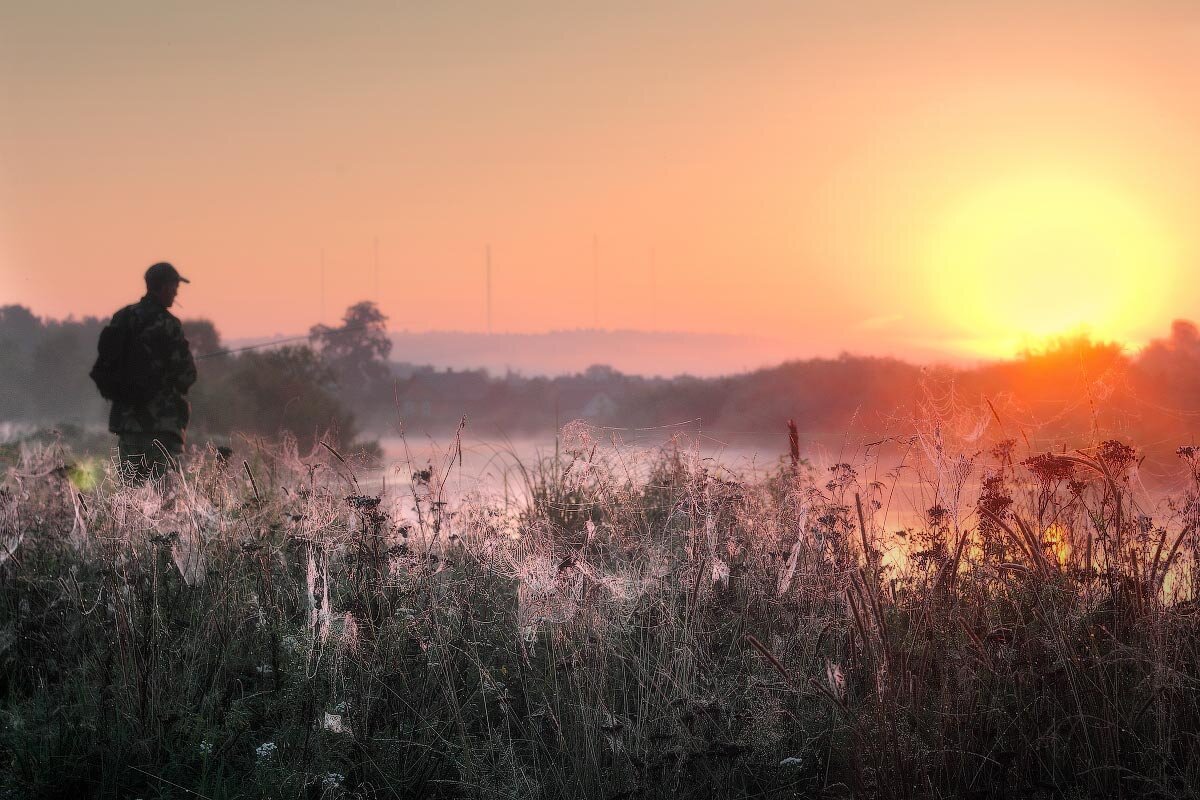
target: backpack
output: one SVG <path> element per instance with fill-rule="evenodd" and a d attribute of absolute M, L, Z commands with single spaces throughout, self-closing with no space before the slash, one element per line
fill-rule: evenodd
<path fill-rule="evenodd" d="M 116 312 L 110 322 L 101 332 L 98 344 L 98 358 L 89 374 L 104 399 L 131 405 L 142 405 L 153 397 L 155 388 L 151 372 L 152 357 L 149 349 L 140 335 L 141 331 L 136 319 L 136 315 L 128 308 Z"/>

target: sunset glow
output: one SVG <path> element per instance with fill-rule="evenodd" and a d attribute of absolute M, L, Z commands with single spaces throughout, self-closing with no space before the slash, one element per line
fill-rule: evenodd
<path fill-rule="evenodd" d="M 376 300 L 393 330 L 531 333 L 587 329 L 737 335 L 760 341 L 715 370 L 739 369 L 843 351 L 929 361 L 1005 357 L 1047 338 L 1084 329 L 1135 349 L 1197 312 L 1200 217 L 1200 10 L 1175 2 L 760 4 L 649 4 L 632 9 L 534 4 L 409 6 L 367 0 L 352 13 L 337 4 L 256 3 L 213 15 L 207 7 L 131 2 L 88 6 L 49 2 L 11 5 L 0 17 L 0 296 L 48 317 L 106 315 L 138 294 L 141 269 L 167 258 L 194 280 L 179 297 L 182 316 L 210 318 L 225 339 L 294 335 L 364 299 Z"/>
<path fill-rule="evenodd" d="M 972 192 L 948 209 L 929 248 L 925 269 L 930 294 L 947 320 L 976 331 L 977 339 L 969 345 L 981 355 L 1006 357 L 1051 338 L 1084 331 L 1104 340 L 1129 341 L 1133 332 L 1161 317 L 1169 303 L 1171 287 L 1179 280 L 1180 265 L 1172 236 L 1137 197 L 1103 181 L 1046 173 L 1002 177 Z"/>

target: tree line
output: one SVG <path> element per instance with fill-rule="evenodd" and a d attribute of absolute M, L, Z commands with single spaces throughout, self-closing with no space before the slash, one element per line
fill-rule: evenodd
<path fill-rule="evenodd" d="M 545 435 L 571 419 L 586 418 L 598 424 L 635 429 L 700 419 L 707 430 L 781 433 L 786 420 L 794 418 L 801 429 L 883 436 L 903 429 L 912 417 L 986 416 L 1029 447 L 1053 438 L 1079 443 L 1120 436 L 1157 447 L 1162 456 L 1191 441 L 1200 413 L 1200 331 L 1192 321 L 1174 321 L 1166 335 L 1136 352 L 1081 336 L 1058 340 L 1013 359 L 969 367 L 916 365 L 892 358 L 848 355 L 793 361 L 752 372 L 718 378 L 652 378 L 624 374 L 599 364 L 575 374 L 551 377 L 420 366 L 420 353 L 393 362 L 385 315 L 371 302 L 349 306 L 339 326 L 313 326 L 305 343 L 223 354 L 221 336 L 209 320 L 184 320 L 184 329 L 198 358 L 200 378 L 190 397 L 193 407 L 192 441 L 229 439 L 239 433 L 267 436 L 287 432 L 305 449 L 330 432 L 344 445 L 363 441 L 366 434 L 442 434 L 454 430 L 465 415 L 478 435 Z M 106 407 L 87 378 L 104 318 L 42 319 L 23 306 L 0 306 L 0 420 L 40 425 L 102 426 Z"/>
<path fill-rule="evenodd" d="M 370 411 L 372 398 L 391 387 L 388 360 L 391 344 L 386 334 L 386 317 L 370 302 L 349 307 L 340 326 L 313 326 L 307 342 L 239 352 L 224 352 L 221 337 L 212 322 L 201 318 L 181 321 L 196 360 L 199 379 L 188 397 L 192 407 L 191 440 L 230 443 L 237 434 L 274 437 L 283 433 L 294 436 L 303 452 L 322 439 L 332 439 L 344 447 L 373 450 L 377 447 L 364 434 L 359 415 Z M 0 421 L 64 430 L 92 445 L 98 440 L 93 431 L 107 421 L 107 407 L 87 375 L 96 357 L 96 343 L 107 318 L 89 317 L 62 320 L 40 319 L 22 305 L 0 306 L 0 390 Z"/>

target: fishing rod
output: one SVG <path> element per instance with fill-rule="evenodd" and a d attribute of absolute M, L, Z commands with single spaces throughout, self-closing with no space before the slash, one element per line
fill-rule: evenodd
<path fill-rule="evenodd" d="M 345 328 L 328 328 L 319 334 L 311 334 L 284 338 L 247 346 L 219 350 L 194 356 L 196 360 L 239 353 L 290 343 L 302 341 L 310 341 L 318 336 L 339 335 L 364 330 L 374 326 L 369 323 Z"/>

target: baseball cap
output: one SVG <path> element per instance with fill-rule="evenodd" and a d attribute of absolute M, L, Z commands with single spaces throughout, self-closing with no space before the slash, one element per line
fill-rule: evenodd
<path fill-rule="evenodd" d="M 179 274 L 179 273 L 173 265 L 167 262 L 160 262 L 154 264 L 148 268 L 145 274 L 145 281 L 147 285 L 159 285 L 171 282 L 176 282 L 191 283 L 188 279 Z"/>

